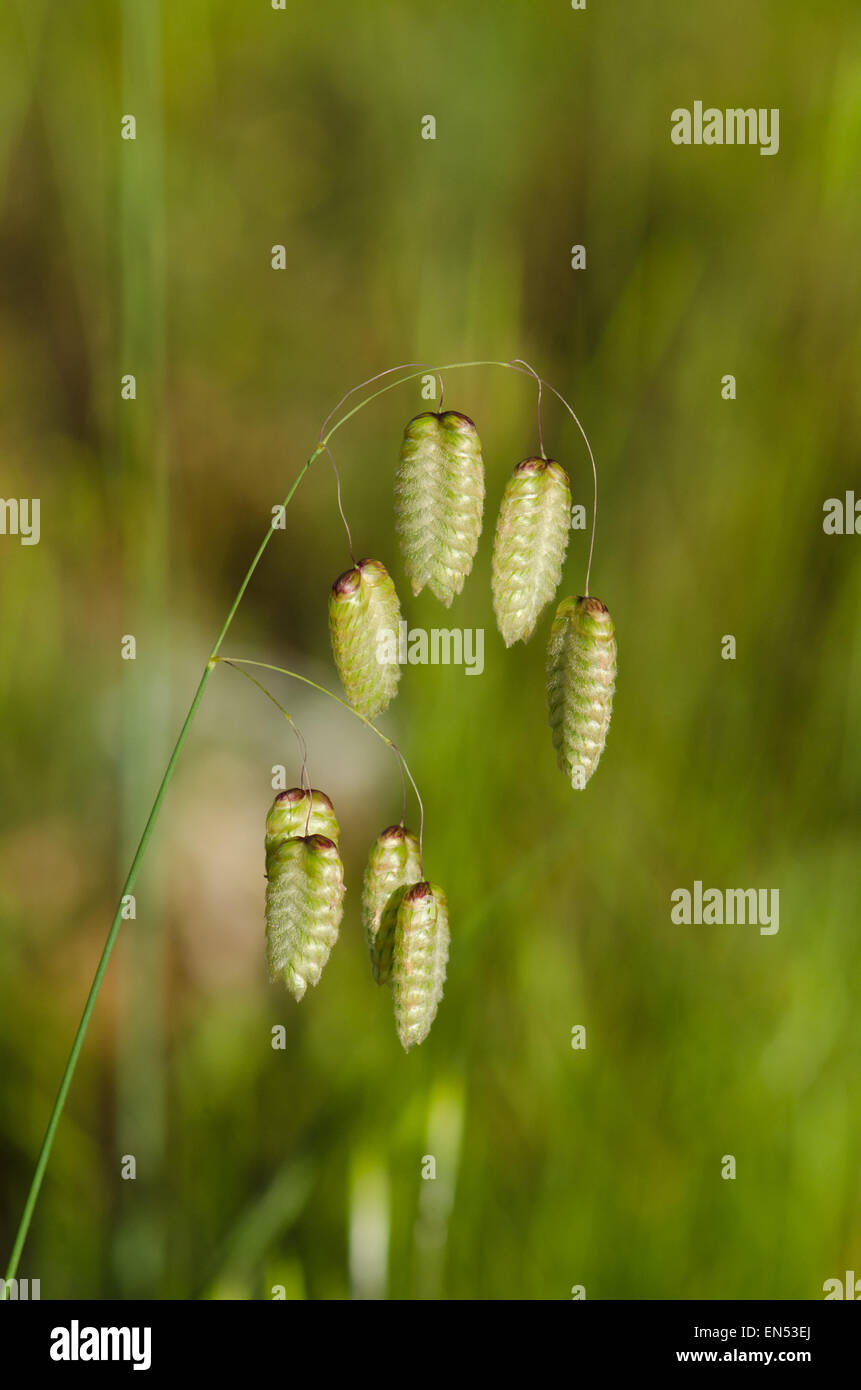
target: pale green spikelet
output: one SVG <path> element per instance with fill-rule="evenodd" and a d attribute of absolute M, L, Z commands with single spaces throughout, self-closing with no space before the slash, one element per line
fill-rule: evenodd
<path fill-rule="evenodd" d="M 282 840 L 267 857 L 266 926 L 267 958 L 271 980 L 281 979 L 297 1001 L 301 1000 L 308 986 L 317 984 L 337 937 L 342 916 L 344 891 L 343 870 L 337 846 L 330 838 L 320 835 Z"/>
<path fill-rule="evenodd" d="M 397 919 L 402 900 L 412 883 L 404 883 L 395 889 L 388 899 L 382 911 L 378 930 L 371 951 L 372 970 L 376 984 L 391 986 L 397 927 Z"/>
<path fill-rule="evenodd" d="M 554 595 L 561 579 L 570 528 L 571 498 L 568 475 L 556 461 L 534 457 L 518 464 L 506 485 L 497 522 L 493 551 L 492 582 L 493 603 L 499 629 L 507 647 L 519 640 L 526 641 L 532 634 L 541 611 Z"/>
<path fill-rule="evenodd" d="M 267 815 L 265 846 L 267 854 L 284 840 L 317 834 L 325 836 L 339 844 L 339 826 L 332 803 L 327 795 L 316 789 L 310 791 L 297 787 L 280 792 L 276 797 Z"/>
<path fill-rule="evenodd" d="M 448 608 L 459 592 L 472 567 L 481 533 L 484 498 L 484 472 L 480 441 L 473 421 L 459 412 L 421 413 L 406 425 L 395 480 L 395 521 L 406 570 L 414 595 L 426 587 Z"/>
<path fill-rule="evenodd" d="M 446 976 L 450 945 L 449 911 L 447 895 L 438 885 L 430 884 L 437 903 L 437 926 L 433 960 L 433 989 L 436 999 L 434 1014 L 442 997 Z"/>
<path fill-rule="evenodd" d="M 383 931 L 381 925 L 387 908 L 397 890 L 413 885 L 421 879 L 419 840 L 416 835 L 401 825 L 393 825 L 382 832 L 371 847 L 363 885 L 363 918 L 374 977 L 378 984 L 389 983 L 394 942 L 394 916 L 388 912 L 387 930 Z"/>
<path fill-rule="evenodd" d="M 401 611 L 394 583 L 382 562 L 367 558 L 341 575 L 332 587 L 329 600 L 330 634 L 335 662 L 348 700 L 359 713 L 370 720 L 384 710 L 396 694 L 401 672 L 396 655 Z"/>
<path fill-rule="evenodd" d="M 588 597 L 569 597 L 559 604 L 552 626 L 547 657 L 547 682 L 549 718 L 559 766 L 575 788 L 582 789 L 596 769 L 604 747 L 611 716 L 617 665 L 617 653 L 613 622 L 605 605 L 599 599 Z"/>
<path fill-rule="evenodd" d="M 442 997 L 449 949 L 449 922 L 446 896 L 438 886 L 422 881 L 404 890 L 397 910 L 392 975 L 395 1021 L 399 1038 L 405 1050 L 421 1043 L 428 1035 Z"/>

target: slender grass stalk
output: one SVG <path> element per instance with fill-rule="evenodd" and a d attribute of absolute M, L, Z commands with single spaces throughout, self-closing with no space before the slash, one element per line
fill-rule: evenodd
<path fill-rule="evenodd" d="M 62 1076 L 41 1147 L 5 1275 L 6 1281 L 15 1277 L 44 1177 L 56 1133 L 95 1005 L 122 922 L 123 898 L 132 891 L 158 819 L 167 790 L 213 670 L 220 659 L 220 651 L 242 600 L 274 533 L 270 524 L 245 574 L 213 646 L 165 769 L 126 878 L 120 891 L 119 900 Z M 592 452 L 580 421 L 564 397 L 526 365 L 511 361 L 478 360 L 424 367 L 383 385 L 340 416 L 325 434 L 321 431 L 319 442 L 298 473 L 282 504 L 286 509 L 305 475 L 337 430 L 373 400 L 393 389 L 426 374 L 494 365 L 527 376 L 545 386 L 561 401 L 576 423 L 585 441 L 592 463 L 595 482 L 595 500 L 586 587 L 587 594 L 597 511 L 597 477 Z M 308 678 L 282 668 L 232 657 L 230 663 L 253 665 L 279 672 L 300 680 L 343 705 L 358 717 L 395 751 L 408 775 L 421 805 L 418 790 L 400 751 L 392 741 L 363 716 L 331 692 Z M 378 374 L 353 390 L 359 390 L 387 373 Z"/>
<path fill-rule="evenodd" d="M 143 631 L 151 658 L 130 664 L 123 682 L 121 754 L 118 765 L 118 805 L 115 873 L 121 876 L 138 842 L 141 810 L 151 798 L 151 776 L 172 736 L 168 687 L 161 677 L 169 641 L 168 568 L 169 475 L 166 443 L 165 366 L 166 274 L 161 6 L 121 0 L 120 13 L 122 111 L 136 113 L 140 138 L 132 145 L 116 141 L 120 327 L 119 361 L 136 375 L 139 396 L 135 404 L 113 397 L 118 461 L 116 499 L 120 505 L 125 601 L 123 631 Z M 161 872 L 149 873 L 146 894 L 147 930 L 126 933 L 115 966 L 120 997 L 115 1020 L 114 1094 L 115 1134 L 133 1136 L 137 1166 L 153 1176 L 164 1172 L 167 1104 L 166 1066 L 164 881 Z M 161 1284 L 167 1255 L 166 1211 L 154 1183 L 141 1190 L 135 1204 L 120 1203 L 111 1236 L 114 1276 L 119 1297 L 141 1296 Z"/>
<path fill-rule="evenodd" d="M 217 659 L 218 652 L 230 627 L 243 596 L 273 533 L 270 526 L 249 567 L 210 654 L 166 767 L 129 870 L 120 892 L 118 903 L 73 1042 L 51 1113 L 5 1275 L 6 1280 L 14 1278 L 33 1215 L 57 1129 L 92 1014 L 123 918 L 123 898 L 132 891 L 160 812 L 165 795 Z M 320 451 L 318 447 L 308 459 L 295 480 L 283 504 L 288 506 L 301 480 Z"/>

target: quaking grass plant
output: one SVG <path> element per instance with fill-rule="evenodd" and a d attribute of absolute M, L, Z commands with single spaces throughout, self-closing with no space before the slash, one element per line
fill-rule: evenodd
<path fill-rule="evenodd" d="M 329 597 L 329 624 L 334 659 L 346 700 L 299 673 L 248 658 L 224 655 L 222 649 L 242 599 L 273 536 L 274 522 L 267 528 L 212 647 L 166 767 L 125 880 L 53 1106 L 5 1276 L 15 1277 L 61 1116 L 91 1018 L 123 918 L 123 900 L 132 892 L 180 755 L 213 672 L 222 663 L 244 675 L 292 725 L 302 752 L 299 786 L 278 793 L 265 824 L 266 902 L 266 954 L 272 981 L 281 981 L 298 1002 L 318 982 L 340 931 L 345 891 L 339 825 L 330 796 L 309 785 L 306 743 L 288 711 L 248 667 L 269 670 L 309 685 L 354 714 L 390 748 L 402 770 L 403 806 L 400 822 L 380 832 L 371 846 L 362 892 L 362 915 L 374 980 L 391 990 L 396 1033 L 405 1051 L 426 1040 L 442 998 L 449 953 L 449 907 L 444 890 L 424 875 L 422 799 L 405 759 L 393 741 L 372 722 L 396 696 L 401 669 L 381 657 L 380 634 L 398 629 L 402 609 L 387 566 L 377 559 L 355 560 L 336 467 L 339 506 L 353 563 L 334 583 Z M 583 789 L 596 770 L 606 740 L 615 685 L 616 643 L 607 606 L 588 594 L 597 514 L 597 473 L 589 440 L 570 404 L 523 360 L 399 366 L 378 374 L 346 394 L 323 423 L 317 443 L 277 511 L 282 515 L 317 457 L 330 452 L 329 441 L 358 411 L 394 388 L 428 374 L 437 375 L 442 397 L 442 372 L 493 365 L 533 378 L 538 388 L 539 454 L 517 465 L 504 490 L 494 539 L 492 595 L 498 626 L 506 646 L 529 639 L 560 584 L 570 528 L 571 497 L 567 471 L 543 452 L 541 393 L 548 389 L 572 416 L 588 451 L 594 484 L 592 522 L 584 595 L 562 599 L 552 624 L 547 657 L 547 708 L 559 767 L 575 789 Z M 448 608 L 471 572 L 481 535 L 485 494 L 484 462 L 477 426 L 467 414 L 441 408 L 418 415 L 407 424 L 394 476 L 395 526 L 413 594 L 426 587 Z M 419 833 L 406 828 L 407 781 L 417 796 Z M 351 396 L 404 371 L 349 407 Z"/>

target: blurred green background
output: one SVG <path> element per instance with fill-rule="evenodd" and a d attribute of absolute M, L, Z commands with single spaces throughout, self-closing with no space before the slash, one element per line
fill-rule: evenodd
<path fill-rule="evenodd" d="M 822 534 L 822 502 L 860 484 L 861 14 L 852 0 L 613 3 L 386 3 L 258 4 L 8 0 L 0 13 L 0 492 L 42 499 L 39 546 L 0 537 L 0 1166 L 0 1244 L 6 1261 L 62 1069 L 129 861 L 208 650 L 268 521 L 344 390 L 396 362 L 526 357 L 575 404 L 596 450 L 601 492 L 592 586 L 616 618 L 621 672 L 606 757 L 585 793 L 573 793 L 555 767 L 543 699 L 548 612 L 530 645 L 506 652 L 494 624 L 488 586 L 493 520 L 508 472 L 536 447 L 534 386 L 496 367 L 447 374 L 446 404 L 475 418 L 486 450 L 486 527 L 473 576 L 448 614 L 427 595 L 410 600 L 392 533 L 391 484 L 403 424 L 423 407 L 418 382 L 383 395 L 332 441 L 357 550 L 391 565 L 411 624 L 486 628 L 486 673 L 409 666 L 382 726 L 405 751 L 426 801 L 426 868 L 449 893 L 454 936 L 446 995 L 428 1042 L 404 1056 L 386 995 L 371 983 L 359 916 L 361 874 L 370 840 L 401 813 L 395 761 L 351 716 L 303 687 L 270 677 L 309 740 L 311 780 L 336 802 L 349 888 L 343 932 L 319 987 L 299 1006 L 265 978 L 262 831 L 273 763 L 297 772 L 294 742 L 278 712 L 229 669 L 216 670 L 169 794 L 88 1036 L 19 1272 L 49 1297 L 268 1298 L 277 1284 L 292 1298 L 568 1299 L 575 1284 L 590 1298 L 821 1298 L 823 1281 L 861 1267 L 858 834 L 861 823 L 861 539 Z M 250 587 L 225 650 L 295 668 L 336 689 L 325 616 L 328 585 L 350 563 L 325 457 L 303 482 Z M 704 104 L 780 108 L 780 152 L 671 145 L 670 111 Z M 781 928 L 673 926 L 669 894 L 698 880 L 709 886 L 779 888 Z M 545 444 L 571 471 L 575 501 L 591 504 L 589 462 L 571 421 L 546 397 Z M 562 592 L 581 592 L 588 538 L 573 531 Z M 136 374 L 137 400 L 121 400 L 122 374 Z M 122 635 L 136 636 L 137 661 L 120 660 Z M 137 141 L 119 138 L 125 113 L 136 115 Z M 722 635 L 737 637 L 737 660 L 721 660 Z M 586 245 L 587 269 L 570 269 L 573 244 Z M 737 1180 L 721 1180 L 722 1155 L 736 1156 Z M 419 138 L 424 114 L 437 119 L 436 141 Z M 737 377 L 737 400 L 720 398 L 725 373 Z M 272 245 L 286 246 L 286 270 L 270 268 Z"/>

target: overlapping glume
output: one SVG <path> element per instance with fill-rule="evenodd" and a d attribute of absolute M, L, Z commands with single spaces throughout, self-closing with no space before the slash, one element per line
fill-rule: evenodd
<path fill-rule="evenodd" d="M 617 667 L 617 653 L 613 622 L 605 605 L 595 597 L 567 597 L 558 606 L 551 630 L 547 658 L 547 689 L 549 718 L 558 764 L 574 788 L 582 789 L 594 773 L 603 751 L 610 722 Z"/>
<path fill-rule="evenodd" d="M 405 1050 L 421 1043 L 428 1035 L 442 997 L 449 951 L 449 924 L 447 898 L 441 888 L 426 881 L 422 881 L 402 891 L 397 909 L 394 931 L 394 946 L 391 977 L 396 1027 L 399 1039 Z"/>
<path fill-rule="evenodd" d="M 282 981 L 297 1001 L 302 999 L 309 985 L 316 985 L 339 933 L 345 889 L 342 864 L 337 846 L 338 826 L 332 806 L 326 794 L 295 789 L 279 795 L 270 809 L 266 827 L 266 948 L 270 979 Z M 304 833 L 311 824 L 331 833 Z"/>
<path fill-rule="evenodd" d="M 401 673 L 397 660 L 392 660 L 401 620 L 401 611 L 394 583 L 384 565 L 377 560 L 365 559 L 336 579 L 329 596 L 329 626 L 334 659 L 347 698 L 356 710 L 369 720 L 384 710 L 395 696 Z"/>
<path fill-rule="evenodd" d="M 364 924 L 374 978 L 378 984 L 390 983 L 394 943 L 394 927 L 398 904 L 394 902 L 394 912 L 388 910 L 398 892 L 421 880 L 420 850 L 418 837 L 402 825 L 393 825 L 381 832 L 371 848 L 364 877 L 362 903 Z"/>
<path fill-rule="evenodd" d="M 406 425 L 395 478 L 395 522 L 408 578 L 416 596 L 426 587 L 447 607 L 461 590 L 473 564 L 481 532 L 485 490 L 481 443 L 473 420 L 457 411 L 438 413 L 428 412 L 418 415 Z"/>
<path fill-rule="evenodd" d="M 567 472 L 554 460 L 532 457 L 518 464 L 506 485 L 497 522 L 492 560 L 492 594 L 498 627 L 507 647 L 531 637 L 541 611 L 553 597 L 560 583 L 570 527 L 571 497 Z"/>

